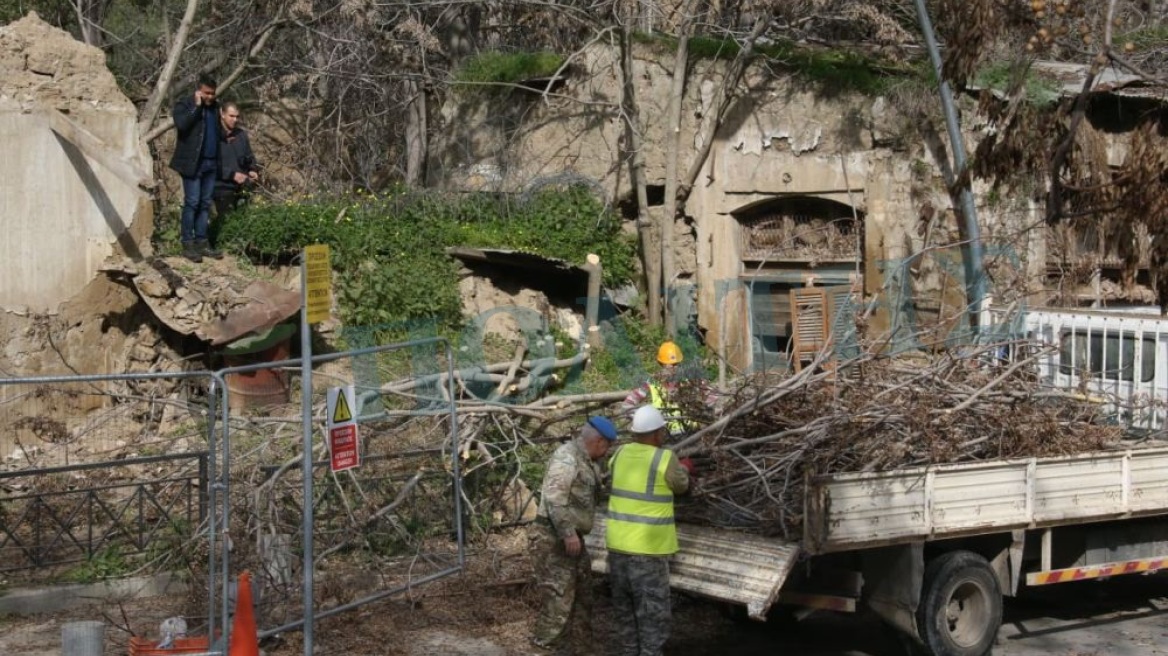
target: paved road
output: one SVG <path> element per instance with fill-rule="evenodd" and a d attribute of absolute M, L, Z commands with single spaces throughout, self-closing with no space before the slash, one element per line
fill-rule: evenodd
<path fill-rule="evenodd" d="M 1111 581 L 1056 585 L 1029 599 L 1016 600 L 1007 607 L 1008 613 L 999 636 L 1000 647 L 993 653 L 1005 656 L 1072 655 L 1077 656 L 1151 656 L 1168 654 L 1168 575 L 1120 577 Z"/>
<path fill-rule="evenodd" d="M 1120 577 L 1112 581 L 1056 585 L 1020 600 L 1008 600 L 1003 624 L 993 656 L 1168 656 L 1168 575 Z M 745 656 L 906 656 L 898 639 L 876 621 L 825 615 L 812 617 L 792 628 L 744 623 L 723 623 L 712 632 L 685 625 L 685 610 L 681 608 L 678 640 L 672 642 L 666 656 L 712 656 L 719 653 Z"/>

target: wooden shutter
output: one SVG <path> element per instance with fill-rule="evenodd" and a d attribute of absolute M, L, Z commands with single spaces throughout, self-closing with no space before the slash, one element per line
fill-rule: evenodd
<path fill-rule="evenodd" d="M 851 347 L 845 350 L 857 350 L 854 320 L 853 288 L 850 284 L 825 287 L 807 287 L 789 290 L 792 319 L 792 362 L 796 371 L 801 370 L 804 363 L 813 361 L 819 352 L 825 348 L 832 350 L 823 364 L 824 368 L 834 369 L 837 365 L 841 346 Z M 855 355 L 847 352 L 846 356 Z"/>
<path fill-rule="evenodd" d="M 789 290 L 792 320 L 792 363 L 796 371 L 800 371 L 804 363 L 813 361 L 818 353 L 827 346 L 830 334 L 830 313 L 826 288 L 820 287 L 806 287 Z"/>

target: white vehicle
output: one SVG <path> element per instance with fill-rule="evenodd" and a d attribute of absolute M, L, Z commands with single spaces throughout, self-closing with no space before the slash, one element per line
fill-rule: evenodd
<path fill-rule="evenodd" d="M 762 620 L 775 602 L 850 613 L 863 603 L 934 656 L 985 656 L 992 649 L 1001 621 L 1003 596 L 1015 596 L 1021 588 L 1168 569 L 1168 447 L 1160 446 L 1051 458 L 1027 458 L 911 468 L 883 472 L 838 474 L 808 479 L 802 539 L 788 542 L 705 527 L 678 525 L 681 550 L 671 563 L 671 585 L 676 589 L 745 606 L 751 617 Z M 1155 316 L 1043 309 L 995 326 L 1022 340 L 1010 355 L 1032 358 L 1041 382 L 1097 398 L 1137 429 L 1162 429 L 1168 372 L 1168 321 Z M 605 571 L 603 524 L 600 517 L 588 541 L 595 571 Z"/>
<path fill-rule="evenodd" d="M 988 329 L 996 336 L 1018 340 L 1023 350 L 1030 350 L 1036 362 L 1040 382 L 1054 388 L 1079 391 L 1100 401 L 1118 422 L 1137 430 L 1160 430 L 1165 425 L 1168 396 L 1168 320 L 1143 308 L 1130 310 L 1105 310 L 1039 309 L 1016 313 L 992 310 L 986 314 Z"/>

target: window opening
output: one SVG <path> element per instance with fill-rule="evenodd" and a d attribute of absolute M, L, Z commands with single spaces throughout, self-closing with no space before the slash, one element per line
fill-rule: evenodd
<path fill-rule="evenodd" d="M 1063 330 L 1060 335 L 1059 361 L 1060 373 L 1067 375 L 1087 375 L 1108 380 L 1135 381 L 1138 374 L 1138 382 L 1148 382 L 1153 379 L 1155 371 L 1155 341 L 1153 337 L 1136 338 L 1134 333 L 1115 331 L 1089 331 L 1085 329 Z M 1137 356 L 1139 364 L 1138 373 L 1136 368 Z"/>

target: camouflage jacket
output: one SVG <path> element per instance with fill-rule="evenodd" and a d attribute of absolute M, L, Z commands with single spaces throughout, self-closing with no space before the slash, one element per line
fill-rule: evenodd
<path fill-rule="evenodd" d="M 601 472 L 575 439 L 558 447 L 549 460 L 541 489 L 541 496 L 538 515 L 549 520 L 555 532 L 562 537 L 568 537 L 576 531 L 586 535 L 592 529 L 594 513 L 598 502 L 601 485 Z"/>

